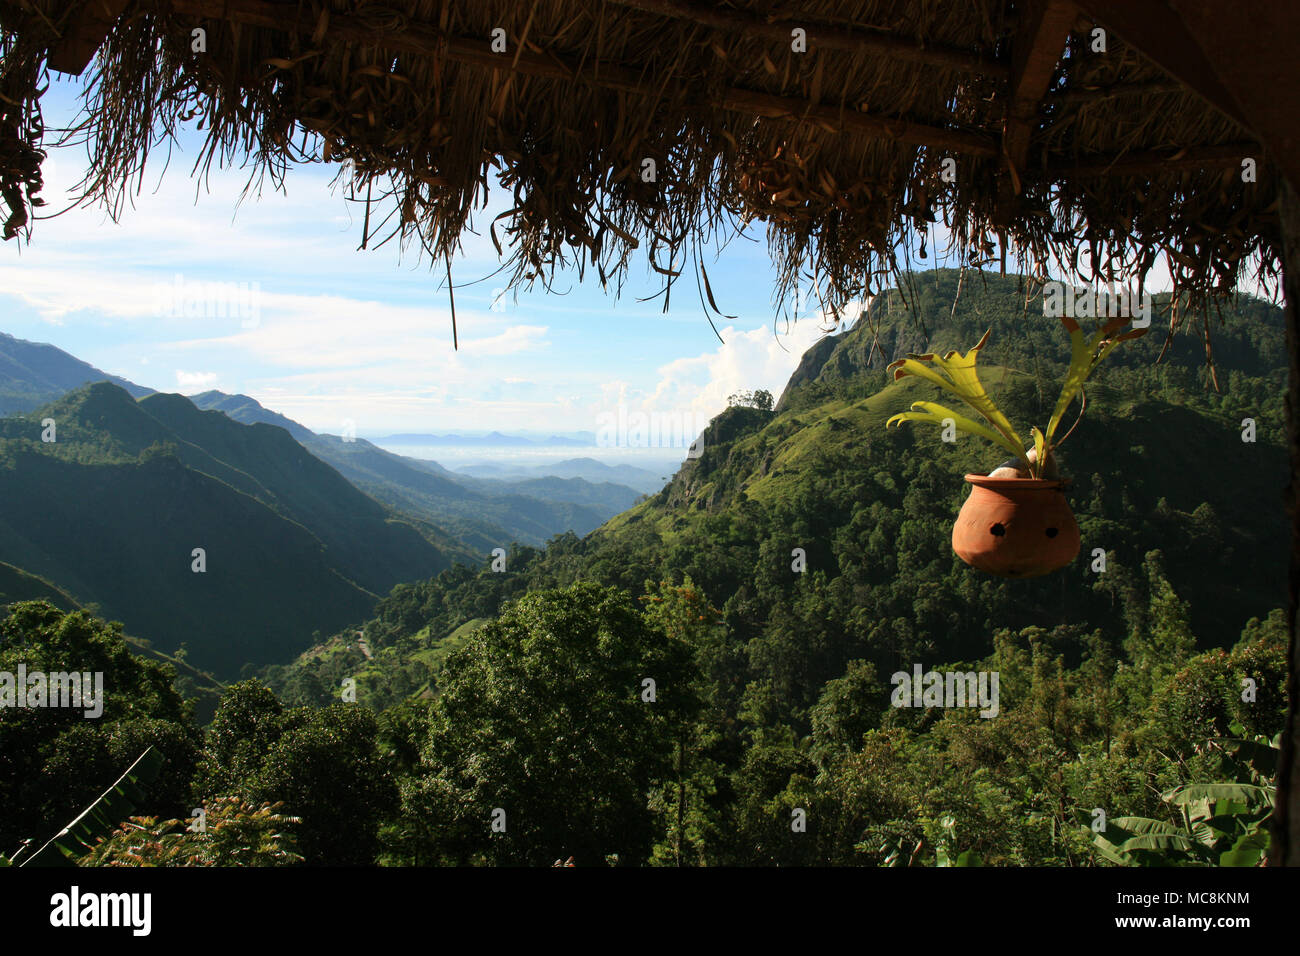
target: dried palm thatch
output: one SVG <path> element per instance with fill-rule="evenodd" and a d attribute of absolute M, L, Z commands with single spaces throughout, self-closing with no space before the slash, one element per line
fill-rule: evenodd
<path fill-rule="evenodd" d="M 1055 265 L 1100 281 L 1143 273 L 1167 255 L 1178 288 L 1196 300 L 1230 291 L 1248 264 L 1275 279 L 1278 267 L 1276 175 L 1248 133 L 1110 34 L 1104 52 L 1093 51 L 1092 22 L 1071 9 L 1037 92 L 1026 100 L 1015 65 L 1032 7 L 1007 0 L 803 0 L 796 12 L 767 0 L 740 0 L 707 6 L 672 0 L 385 0 L 300 0 L 119 0 L 120 9 L 88 77 L 84 118 L 75 132 L 87 140 L 90 162 L 79 195 L 118 214 L 143 173 L 147 156 L 189 123 L 206 132 L 198 173 L 213 163 L 249 163 L 250 182 L 277 181 L 297 162 L 339 162 L 368 202 L 364 240 L 415 236 L 436 263 L 453 253 L 497 170 L 513 203 L 488 229 L 507 255 L 510 283 L 547 282 L 560 263 L 595 269 L 603 282 L 622 283 L 631 250 L 643 244 L 669 283 L 698 248 L 755 221 L 766 223 L 782 298 L 807 276 L 830 308 L 869 294 L 898 273 L 900 245 L 927 241 L 934 223 L 944 223 L 962 262 L 981 266 L 1010 255 L 1041 271 Z M 47 51 L 76 30 L 92 0 L 0 0 L 0 195 L 8 209 L 6 238 L 25 232 L 40 181 L 43 130 L 38 103 Z M 1242 160 L 1255 159 L 1258 182 L 1243 182 Z M 206 30 L 205 50 L 197 53 L 193 30 Z M 505 52 L 492 49 L 496 29 L 504 30 Z"/>

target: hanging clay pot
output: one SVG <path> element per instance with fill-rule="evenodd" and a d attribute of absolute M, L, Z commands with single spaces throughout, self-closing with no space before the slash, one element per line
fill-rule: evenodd
<path fill-rule="evenodd" d="M 975 487 L 963 505 L 953 528 L 952 548 L 963 561 L 980 570 L 1003 577 L 1024 578 L 1043 575 L 1068 565 L 1080 551 L 1080 532 L 1064 494 L 1062 481 L 1021 478 L 994 478 L 969 473 L 964 479 Z"/>

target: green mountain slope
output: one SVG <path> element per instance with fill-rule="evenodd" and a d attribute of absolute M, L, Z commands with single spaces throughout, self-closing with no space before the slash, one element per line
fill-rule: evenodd
<path fill-rule="evenodd" d="M 337 436 L 315 435 L 303 442 L 313 454 L 337 468 L 343 475 L 371 496 L 410 517 L 439 524 L 481 556 L 516 542 L 538 546 L 556 534 L 567 532 L 586 534 L 637 499 L 634 490 L 607 483 L 596 485 L 578 478 L 557 478 L 508 481 L 473 478 L 444 470 L 432 463 L 393 454 L 363 439 L 345 441 Z"/>
<path fill-rule="evenodd" d="M 256 500 L 166 454 L 154 454 L 134 463 L 81 464 L 29 449 L 7 447 L 0 475 L 0 492 L 6 500 L 32 502 L 30 507 L 6 508 L 0 518 L 0 553 L 31 572 L 59 583 L 80 599 L 98 602 L 107 617 L 123 621 L 129 631 L 168 651 L 186 643 L 195 664 L 228 677 L 246 661 L 265 662 L 287 657 L 307 643 L 313 630 L 330 630 L 364 617 L 375 598 L 331 567 L 317 538 L 300 525 L 279 516 Z M 206 572 L 192 571 L 194 548 L 205 549 Z"/>
<path fill-rule="evenodd" d="M 329 632 L 364 618 L 376 597 L 401 581 L 427 577 L 466 555 L 456 544 L 441 549 L 356 488 L 276 426 L 240 424 L 217 412 L 201 412 L 181 396 L 156 394 L 137 402 L 113 384 L 97 383 L 80 388 L 24 418 L 0 419 L 0 559 L 57 584 L 83 602 L 92 601 L 165 653 L 187 643 L 193 663 L 222 677 L 232 676 L 244 664 L 288 658 L 308 644 L 314 631 Z M 207 572 L 193 573 L 191 553 L 197 547 L 206 551 Z M 45 418 L 56 421 L 56 442 L 41 441 Z"/>
<path fill-rule="evenodd" d="M 157 394 L 140 400 L 139 407 L 180 437 L 251 477 L 266 493 L 257 497 L 313 532 L 325 546 L 332 563 L 346 576 L 368 590 L 383 593 L 400 581 L 421 577 L 449 566 L 450 560 L 410 525 L 396 519 L 383 506 L 358 490 L 333 468 L 319 460 L 281 428 L 266 424 L 242 425 L 219 412 L 199 410 L 184 396 Z"/>
<path fill-rule="evenodd" d="M 1280 311 L 1246 300 L 1215 331 L 1220 393 L 1209 389 L 1202 344 L 1176 337 L 1161 365 L 1152 365 L 1164 342 L 1160 331 L 1114 354 L 1089 383 L 1087 415 L 1059 453 L 1084 545 L 1074 565 L 1047 578 L 1008 582 L 969 569 L 950 550 L 951 525 L 969 489 L 962 475 L 988 472 L 1006 457 L 1000 450 L 967 435 L 948 445 L 932 427 L 884 428 L 885 419 L 919 399 L 944 400 L 935 387 L 913 379 L 891 384 L 882 367 L 896 351 L 969 349 L 990 326 L 994 333 L 982 357 L 983 377 L 997 401 L 1021 428 L 1046 421 L 1056 397 L 1068 341 L 1058 321 L 1026 309 L 1019 279 L 968 274 L 954 311 L 955 273 L 919 276 L 932 289 L 918 313 L 888 313 L 889 296 L 879 298 L 871 319 L 812 348 L 791 380 L 778 411 L 731 407 L 710 423 L 700 459 L 686 462 L 666 488 L 586 537 L 557 539 L 543 551 L 521 550 L 503 575 L 457 567 L 432 580 L 405 586 L 380 603 L 365 632 L 378 659 L 390 648 L 405 685 L 419 684 L 416 660 L 466 621 L 496 615 L 504 602 L 534 590 L 590 579 L 640 594 L 646 581 L 691 579 L 722 610 L 730 645 L 743 660 L 729 692 L 760 693 L 781 719 L 803 722 L 826 682 L 841 676 L 850 660 L 868 660 L 883 674 L 910 662 L 971 660 L 986 656 L 995 629 L 1043 628 L 1071 661 L 1093 640 L 1119 657 L 1126 642 L 1147 628 L 1147 607 L 1166 582 L 1188 606 L 1189 625 L 1202 646 L 1230 646 L 1246 622 L 1285 604 L 1285 531 L 1279 507 L 1287 473 L 1280 386 L 1285 351 Z M 1240 440 L 1245 417 L 1256 421 L 1256 442 Z M 1107 555 L 1104 573 L 1092 570 L 1096 549 Z M 797 548 L 806 558 L 806 572 L 792 570 Z M 879 355 L 882 327 L 893 344 Z"/>
<path fill-rule="evenodd" d="M 364 439 L 345 440 L 338 436 L 317 434 L 286 417 L 269 410 L 249 396 L 210 391 L 191 398 L 197 407 L 221 412 L 238 422 L 272 424 L 286 429 L 314 455 L 339 471 L 344 477 L 373 498 L 398 511 L 422 527 L 441 527 L 473 553 L 476 560 L 515 541 L 538 546 L 554 535 L 568 531 L 584 535 L 637 500 L 635 490 L 607 482 L 593 483 L 576 477 L 546 477 L 494 480 L 459 474 L 432 462 L 394 454 Z"/>
<path fill-rule="evenodd" d="M 27 600 L 45 600 L 63 610 L 75 610 L 79 605 L 70 595 L 45 580 L 4 562 L 0 562 L 0 606 Z"/>
<path fill-rule="evenodd" d="M 0 332 L 0 415 L 29 411 L 57 398 L 69 390 L 93 381 L 109 381 L 125 389 L 135 398 L 150 394 L 151 390 L 100 370 L 49 344 L 28 342 Z"/>
<path fill-rule="evenodd" d="M 246 424 L 262 423 L 278 426 L 289 432 L 295 439 L 302 441 L 313 436 L 313 432 L 297 422 L 283 415 L 267 409 L 254 399 L 245 395 L 233 395 L 213 390 L 188 397 L 191 402 L 200 409 L 218 411 L 239 422 Z"/>
<path fill-rule="evenodd" d="M 981 363 L 1003 366 L 1055 382 L 1069 359 L 1068 342 L 1057 318 L 1043 316 L 1043 299 L 1023 277 L 944 269 L 917 274 L 909 286 L 880 293 L 848 334 L 824 337 L 804 354 L 776 406 L 778 411 L 819 402 L 836 394 L 871 395 L 889 381 L 884 369 L 891 362 L 910 353 L 966 351 L 991 327 L 995 332 L 981 356 Z M 1282 384 L 1288 361 L 1277 308 L 1257 299 L 1243 296 L 1233 307 L 1210 319 L 1214 361 L 1222 371 L 1221 388 L 1229 391 L 1229 378 L 1255 378 Z M 1164 351 L 1161 366 L 1191 374 L 1177 383 L 1193 393 L 1206 390 L 1201 370 L 1207 359 L 1199 319 L 1192 330 L 1168 337 L 1168 294 L 1154 295 L 1151 329 L 1145 336 L 1108 356 L 1102 375 L 1118 378 L 1117 371 L 1150 370 Z"/>

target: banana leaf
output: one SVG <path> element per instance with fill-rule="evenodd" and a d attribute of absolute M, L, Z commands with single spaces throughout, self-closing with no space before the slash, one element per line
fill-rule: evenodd
<path fill-rule="evenodd" d="M 151 782 L 157 777 L 164 760 L 162 753 L 150 746 L 131 765 L 116 782 L 75 819 L 34 853 L 20 862 L 19 866 L 74 866 L 76 860 L 90 850 L 96 841 L 107 836 L 124 820 L 136 811 L 136 801 L 143 800 L 144 792 L 140 785 Z"/>
<path fill-rule="evenodd" d="M 1279 752 L 1278 747 L 1262 741 L 1248 740 L 1236 738 L 1211 738 L 1211 741 L 1221 746 L 1223 750 L 1244 763 L 1259 777 L 1270 780 L 1276 777 Z"/>
<path fill-rule="evenodd" d="M 1262 828 L 1242 836 L 1231 849 L 1220 854 L 1218 865 L 1228 867 L 1254 867 L 1260 865 L 1269 848 L 1270 838 L 1268 831 Z"/>
<path fill-rule="evenodd" d="M 1149 818 L 1137 817 L 1119 817 L 1111 820 L 1108 825 L 1108 832 L 1117 830 L 1124 834 L 1126 838 L 1130 838 L 1141 835 L 1155 834 L 1166 835 L 1179 835 L 1183 833 L 1182 829 L 1166 821 Z"/>
<path fill-rule="evenodd" d="M 1235 783 L 1213 783 L 1211 784 L 1194 784 L 1177 787 L 1162 795 L 1162 799 L 1177 806 L 1191 805 L 1203 800 L 1217 801 L 1226 800 L 1242 801 L 1248 806 L 1273 805 L 1274 791 L 1269 788 L 1249 784 Z"/>

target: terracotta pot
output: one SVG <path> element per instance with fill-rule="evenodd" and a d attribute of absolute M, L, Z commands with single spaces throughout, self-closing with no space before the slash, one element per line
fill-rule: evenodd
<path fill-rule="evenodd" d="M 1024 578 L 1043 575 L 1068 565 L 1080 551 L 1079 529 L 1062 490 L 1064 483 L 1060 481 L 1016 478 L 994 478 L 969 473 L 964 479 L 975 487 L 963 505 L 953 528 L 952 548 L 963 561 L 982 571 L 1003 577 Z"/>

